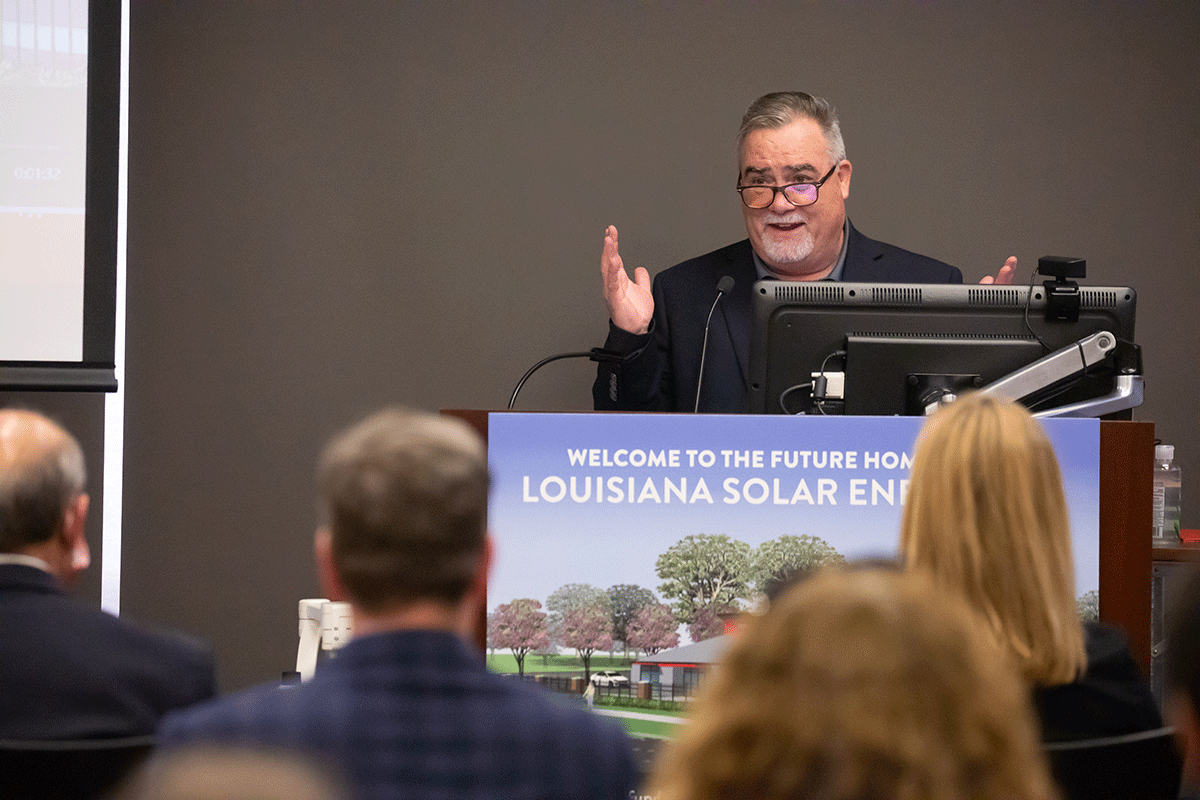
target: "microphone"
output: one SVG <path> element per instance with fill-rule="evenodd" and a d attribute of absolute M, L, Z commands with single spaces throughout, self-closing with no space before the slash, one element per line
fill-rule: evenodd
<path fill-rule="evenodd" d="M 512 410 L 522 387 L 532 374 L 543 366 L 554 361 L 569 358 L 586 358 L 599 363 L 623 363 L 629 360 L 632 356 L 618 353 L 600 348 L 593 348 L 588 352 L 573 352 L 556 354 L 543 359 L 530 368 L 519 381 L 512 394 L 506 409 Z"/>
<path fill-rule="evenodd" d="M 717 295 L 710 309 L 705 326 L 694 407 L 694 413 L 698 413 L 702 387 L 707 347 L 712 316 L 722 296 L 731 291 L 734 285 L 734 279 L 727 275 L 720 279 L 717 285 Z"/>

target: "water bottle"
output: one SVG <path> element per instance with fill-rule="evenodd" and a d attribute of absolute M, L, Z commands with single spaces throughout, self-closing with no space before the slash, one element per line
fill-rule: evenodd
<path fill-rule="evenodd" d="M 1174 447 L 1170 445 L 1158 445 L 1155 449 L 1155 465 L 1153 475 L 1153 501 L 1152 534 L 1154 543 L 1167 545 L 1179 542 L 1181 485 L 1181 477 L 1180 468 L 1173 463 Z"/>

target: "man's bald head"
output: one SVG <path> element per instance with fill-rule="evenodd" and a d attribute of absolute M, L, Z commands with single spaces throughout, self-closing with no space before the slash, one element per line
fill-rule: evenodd
<path fill-rule="evenodd" d="M 32 410 L 0 409 L 0 552 L 21 552 L 30 547 L 47 543 L 57 534 L 61 534 L 84 490 L 85 474 L 83 454 L 77 441 L 58 424 Z"/>

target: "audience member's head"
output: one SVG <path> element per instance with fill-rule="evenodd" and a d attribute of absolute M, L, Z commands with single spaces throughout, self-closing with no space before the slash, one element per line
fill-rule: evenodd
<path fill-rule="evenodd" d="M 89 498 L 84 492 L 85 474 L 83 454 L 76 440 L 59 425 L 38 413 L 26 410 L 2 409 L 0 413 L 0 553 L 15 554 L 39 559 L 62 582 L 69 585 L 91 561 L 84 531 Z"/>
<path fill-rule="evenodd" d="M 1164 660 L 1165 685 L 1164 710 L 1175 729 L 1185 756 L 1184 773 L 1185 784 L 1193 789 L 1200 788 L 1200 570 L 1194 570 L 1178 593 L 1169 598 L 1172 617 L 1167 639 Z"/>
<path fill-rule="evenodd" d="M 348 793 L 329 773 L 311 762 L 291 753 L 209 746 L 175 750 L 155 758 L 116 796 L 118 800 L 346 800 Z"/>
<path fill-rule="evenodd" d="M 1019 800 L 1054 797 L 1025 685 L 988 637 L 979 635 L 977 618 L 962 602 L 937 590 L 925 576 L 891 570 L 829 568 L 795 585 L 742 630 L 702 692 L 692 719 L 679 740 L 667 750 L 653 785 L 662 800 L 712 800 L 734 798 L 806 800 L 955 800 L 963 798 Z"/>
<path fill-rule="evenodd" d="M 901 552 L 906 567 L 931 575 L 938 585 L 964 597 L 985 621 L 988 630 L 1030 683 L 1052 686 L 1072 682 L 1083 672 L 1086 662 L 1083 633 L 1076 602 L 1069 521 L 1060 472 L 1053 448 L 1039 423 L 1021 405 L 1005 400 L 973 393 L 935 413 L 920 434 L 902 521 Z"/>
<path fill-rule="evenodd" d="M 481 592 L 486 576 L 489 548 L 485 530 L 489 481 L 485 449 L 480 437 L 462 421 L 449 417 L 403 409 L 389 409 L 377 413 L 333 438 L 325 450 L 318 469 L 319 496 L 324 524 L 317 536 L 317 559 L 325 581 L 334 584 L 330 595 L 344 595 L 359 612 L 380 616 L 421 604 L 450 609 L 460 606 L 472 591 Z"/>

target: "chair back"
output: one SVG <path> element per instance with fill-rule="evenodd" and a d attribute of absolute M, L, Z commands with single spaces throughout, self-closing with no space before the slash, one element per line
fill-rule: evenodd
<path fill-rule="evenodd" d="M 1071 741 L 1048 743 L 1044 745 L 1054 777 L 1062 791 L 1064 800 L 1176 800 L 1179 795 L 1182 765 L 1180 755 L 1176 747 L 1173 728 L 1166 727 L 1125 735 Z"/>
<path fill-rule="evenodd" d="M 137 736 L 111 739 L 77 740 L 0 740 L 0 780 L 3 784 L 2 796 L 14 800 L 91 800 L 102 797 L 139 766 L 149 755 L 154 745 L 154 736 Z"/>

